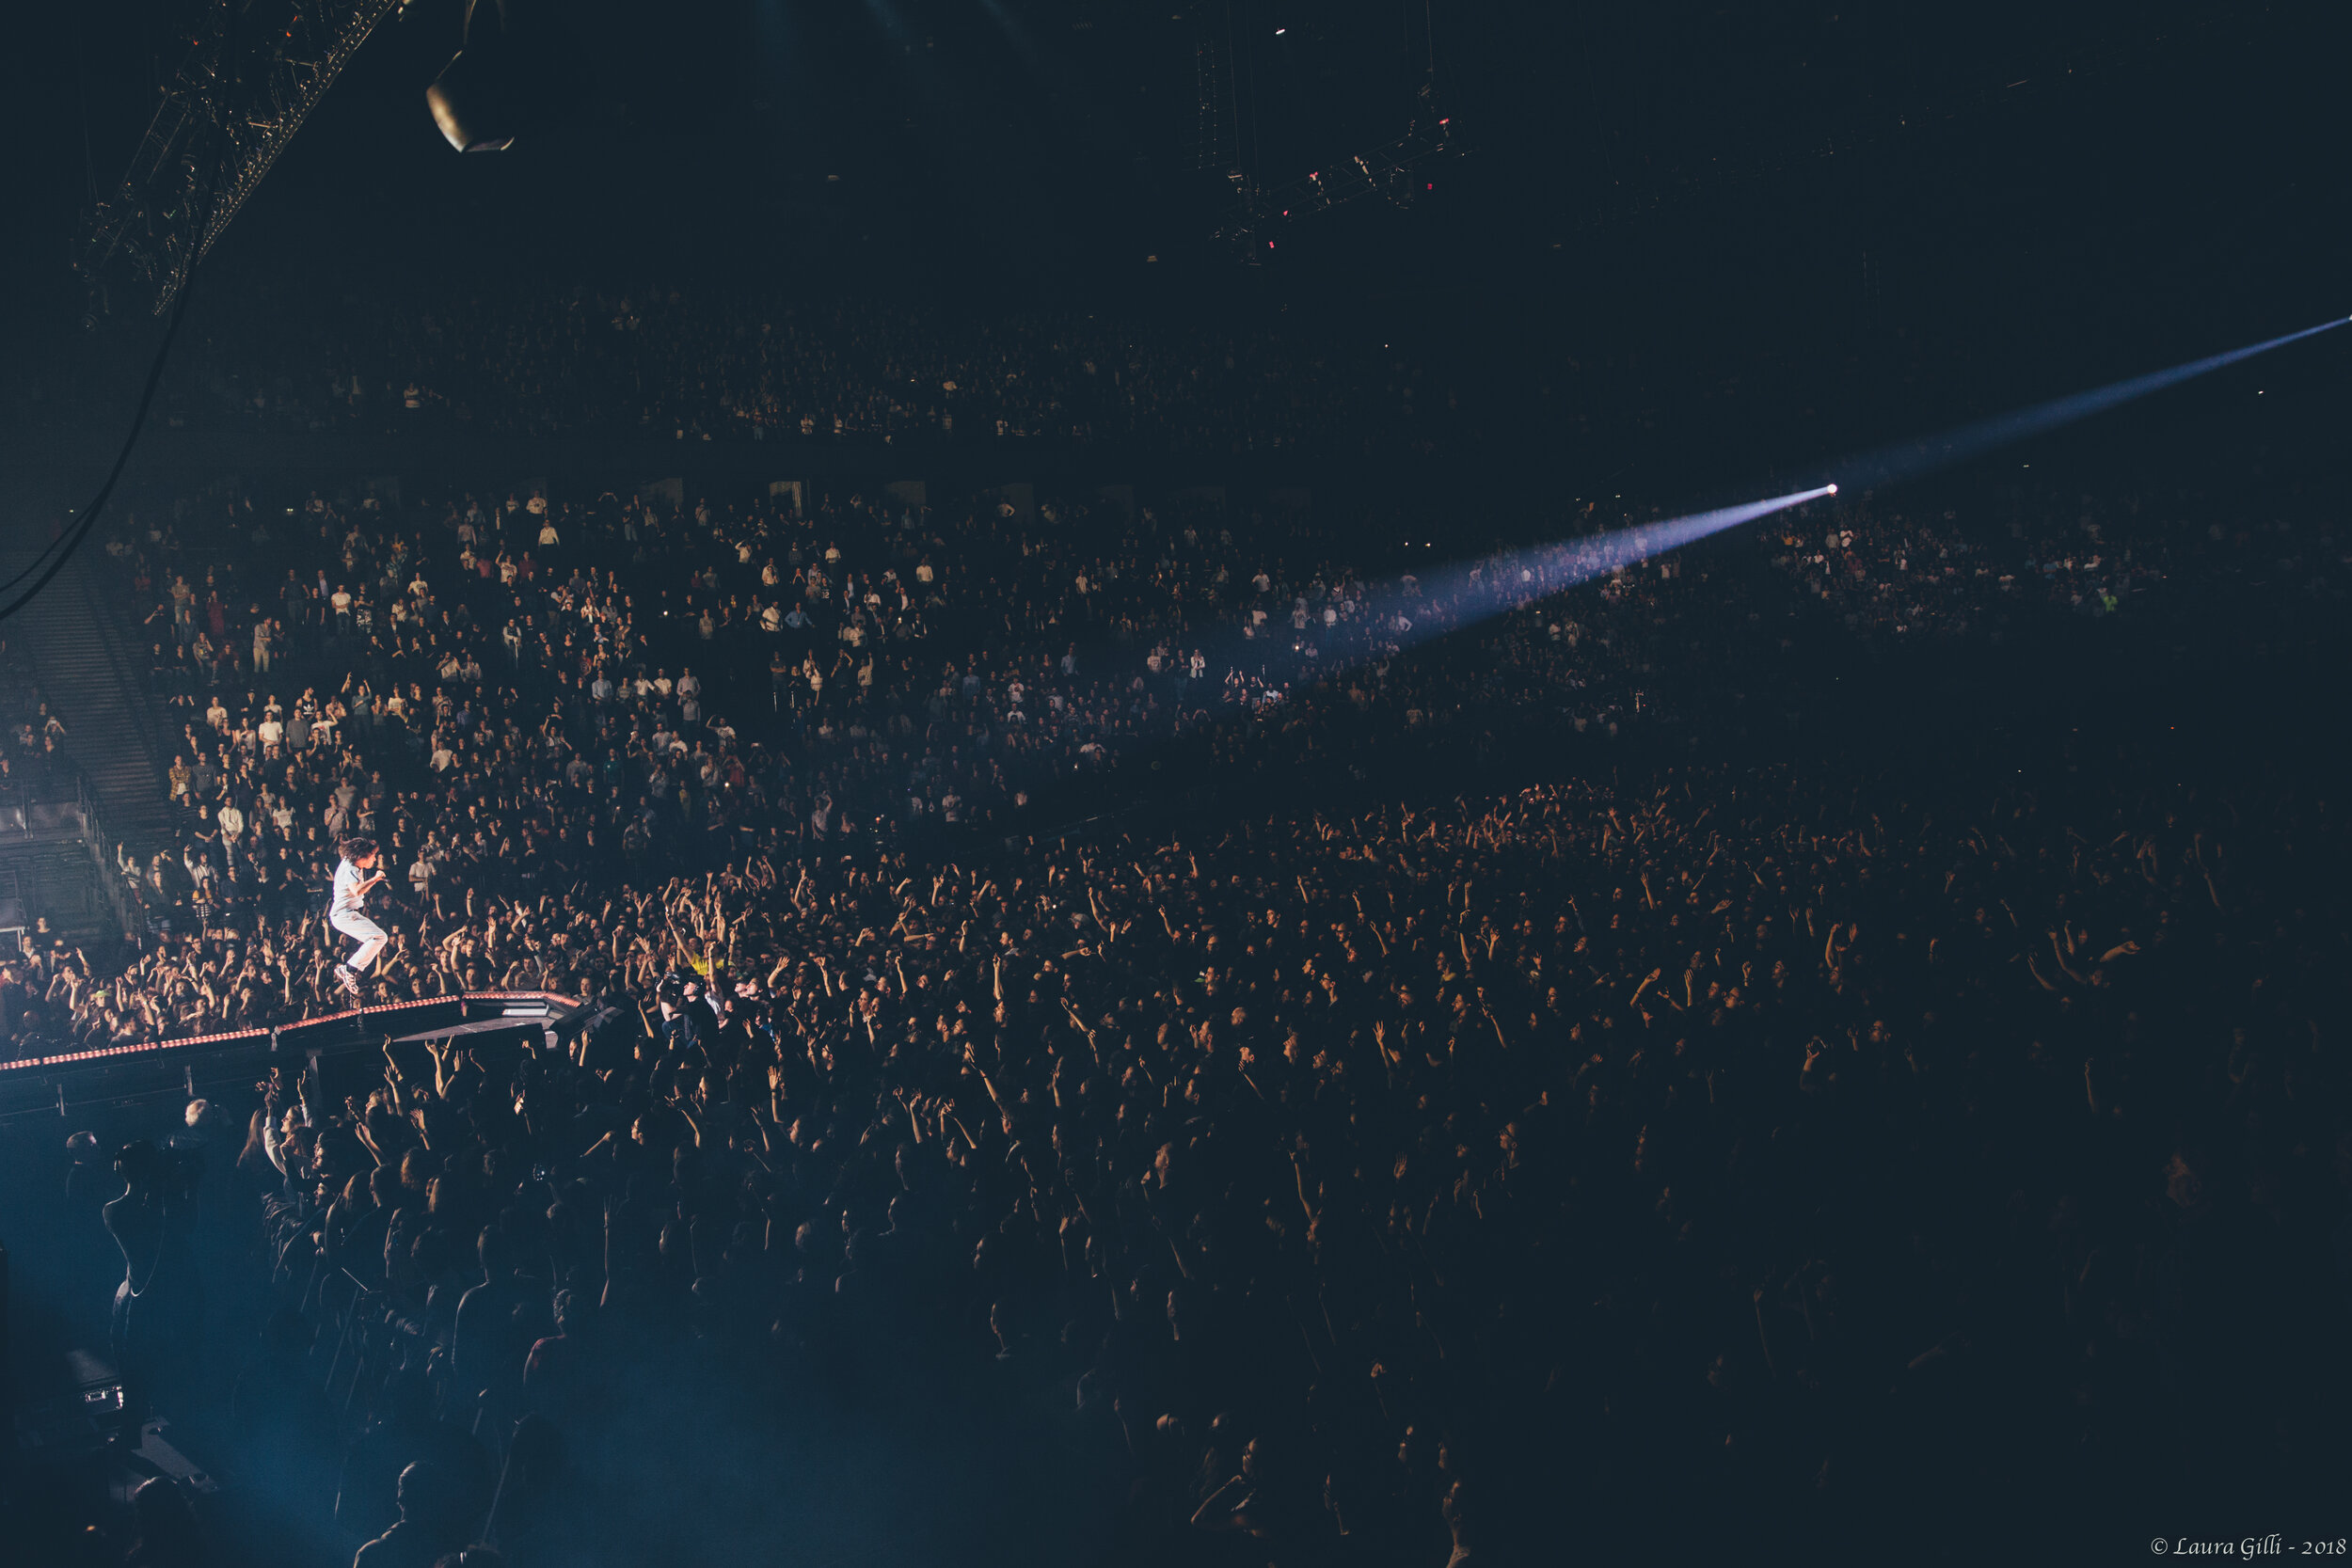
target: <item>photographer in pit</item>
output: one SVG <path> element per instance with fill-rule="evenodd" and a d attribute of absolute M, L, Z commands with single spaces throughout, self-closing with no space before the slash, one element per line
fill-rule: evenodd
<path fill-rule="evenodd" d="M 196 1193 L 201 1174 L 201 1158 L 190 1149 L 164 1148 L 143 1139 L 122 1147 L 114 1164 L 126 1188 L 102 1210 L 103 1224 L 124 1259 L 124 1275 L 114 1295 L 109 1345 L 124 1380 L 132 1412 L 136 1413 L 160 1391 L 183 1383 L 193 1373 L 203 1312 L 203 1293 L 195 1247 Z"/>

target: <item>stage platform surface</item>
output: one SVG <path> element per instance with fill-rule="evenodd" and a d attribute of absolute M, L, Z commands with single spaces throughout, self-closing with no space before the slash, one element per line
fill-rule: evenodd
<path fill-rule="evenodd" d="M 482 991 L 346 1009 L 272 1028 L 242 1030 L 35 1056 L 0 1065 L 0 1123 L 40 1116 L 72 1117 L 73 1106 L 177 1094 L 203 1095 L 211 1085 L 251 1081 L 275 1067 L 315 1072 L 322 1063 L 360 1052 L 378 1052 L 386 1041 L 415 1045 L 444 1037 L 477 1041 L 508 1034 L 538 1034 L 549 1044 L 566 1043 L 586 1026 L 594 1010 L 580 998 L 549 991 Z"/>

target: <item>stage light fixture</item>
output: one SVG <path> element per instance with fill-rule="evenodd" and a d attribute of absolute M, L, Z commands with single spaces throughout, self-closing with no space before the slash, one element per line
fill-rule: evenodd
<path fill-rule="evenodd" d="M 461 152 L 506 150 L 530 121 L 532 93 L 522 51 L 517 44 L 507 0 L 468 0 L 461 49 L 427 89 L 426 100 L 434 120 L 453 148 Z"/>
<path fill-rule="evenodd" d="M 502 74 L 479 57 L 462 50 L 427 88 L 428 108 L 445 138 L 459 152 L 503 150 L 511 147 L 516 134 Z"/>

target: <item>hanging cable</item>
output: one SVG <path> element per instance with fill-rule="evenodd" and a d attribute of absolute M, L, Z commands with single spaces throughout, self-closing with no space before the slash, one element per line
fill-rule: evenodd
<path fill-rule="evenodd" d="M 61 571 L 87 538 L 112 496 L 146 422 L 164 371 L 186 313 L 188 294 L 199 259 L 194 247 L 190 248 L 167 329 L 148 372 L 131 426 L 103 483 L 78 518 L 56 538 L 36 554 L 33 562 L 0 587 L 0 594 L 11 592 L 29 576 L 39 573 L 37 580 L 21 594 L 0 607 L 0 622 L 12 617 L 29 605 Z M 207 182 L 204 225 L 198 233 L 208 228 L 218 193 L 219 160 L 215 159 L 214 178 Z"/>

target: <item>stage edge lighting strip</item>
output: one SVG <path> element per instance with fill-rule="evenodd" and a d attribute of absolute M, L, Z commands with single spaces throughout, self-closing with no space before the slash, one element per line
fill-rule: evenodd
<path fill-rule="evenodd" d="M 222 1032 L 30 1057 L 0 1065 L 0 1074 L 90 1064 L 110 1059 L 233 1042 L 265 1041 L 274 1031 L 262 1028 Z M 456 995 L 413 999 L 360 1009 L 349 1009 L 310 1017 L 278 1026 L 278 1033 L 312 1030 L 341 1021 L 381 1016 L 446 1004 L 537 1002 L 552 1006 L 580 1006 L 580 999 L 559 993 L 538 990 L 466 992 Z"/>

